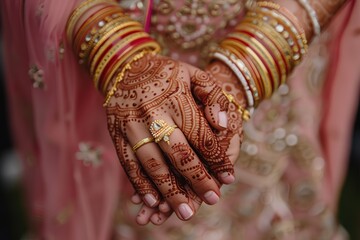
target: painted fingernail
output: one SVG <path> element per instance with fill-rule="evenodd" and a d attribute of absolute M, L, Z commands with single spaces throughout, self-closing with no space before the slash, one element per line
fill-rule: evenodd
<path fill-rule="evenodd" d="M 219 200 L 219 196 L 213 191 L 209 191 L 204 194 L 204 198 L 205 198 L 207 203 L 211 205 L 216 204 Z"/>
<path fill-rule="evenodd" d="M 227 128 L 227 113 L 223 111 L 221 111 L 218 113 L 219 121 L 219 126 L 224 127 L 222 128 Z"/>
<path fill-rule="evenodd" d="M 179 205 L 179 210 L 180 214 L 184 220 L 188 220 L 194 213 L 188 204 L 183 203 Z"/>
<path fill-rule="evenodd" d="M 157 201 L 155 197 L 151 194 L 145 194 L 144 199 L 148 205 L 148 206 L 153 207 L 156 203 Z"/>
<path fill-rule="evenodd" d="M 235 177 L 230 173 L 228 172 L 224 172 L 220 174 L 220 178 L 221 178 L 224 184 L 229 184 L 234 182 L 235 181 Z"/>

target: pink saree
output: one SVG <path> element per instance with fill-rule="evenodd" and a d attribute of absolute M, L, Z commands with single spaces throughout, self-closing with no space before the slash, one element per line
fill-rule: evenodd
<path fill-rule="evenodd" d="M 85 70 L 78 65 L 63 33 L 68 15 L 80 0 L 38 0 L 24 1 L 4 0 L 0 2 L 5 44 L 5 67 L 12 128 L 16 147 L 23 161 L 27 204 L 35 239 L 83 239 L 94 240 L 111 239 L 235 239 L 345 239 L 335 218 L 338 197 L 346 169 L 350 134 L 359 92 L 360 69 L 357 65 L 360 61 L 360 14 L 360 5 L 357 0 L 352 8 L 348 5 L 334 20 L 332 25 L 313 45 L 306 60 L 294 73 L 288 86 L 283 86 L 273 98 L 263 103 L 252 120 L 245 128 L 246 139 L 237 166 L 238 183 L 224 190 L 224 198 L 218 205 L 210 207 L 204 206 L 193 220 L 182 224 L 173 218 L 161 227 L 138 227 L 133 219 L 137 209 L 128 202 L 132 189 L 118 161 L 107 130 L 102 96 L 96 92 Z M 178 1 L 173 4 L 163 0 L 155 2 L 151 31 L 165 47 L 164 53 L 192 64 L 202 64 L 197 58 L 206 54 L 208 44 L 196 43 L 192 47 L 183 43 L 203 36 L 203 42 L 218 40 L 207 36 L 221 36 L 237 23 L 243 9 L 240 1 L 226 1 L 231 8 L 220 4 L 220 10 L 211 16 L 200 18 L 193 16 L 177 19 L 175 12 L 186 5 L 186 1 Z M 169 22 L 180 28 L 190 21 L 197 26 L 170 46 L 166 26 Z M 136 5 L 141 16 L 141 1 L 121 1 L 124 8 L 132 9 Z M 210 0 L 198 4 L 210 9 L 213 5 Z M 203 26 L 214 27 L 211 31 Z M 219 19 L 226 20 L 218 25 Z"/>

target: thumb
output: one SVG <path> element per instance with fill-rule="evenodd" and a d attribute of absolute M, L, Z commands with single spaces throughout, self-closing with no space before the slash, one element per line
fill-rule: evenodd
<path fill-rule="evenodd" d="M 219 130 L 223 130 L 227 128 L 228 119 L 227 115 L 227 111 L 229 106 L 229 101 L 223 92 L 221 87 L 217 85 L 215 79 L 211 73 L 205 72 L 199 69 L 192 66 L 188 65 L 190 76 L 190 80 L 192 93 L 194 97 L 200 102 L 204 109 L 204 113 L 205 117 L 210 125 L 214 128 Z"/>

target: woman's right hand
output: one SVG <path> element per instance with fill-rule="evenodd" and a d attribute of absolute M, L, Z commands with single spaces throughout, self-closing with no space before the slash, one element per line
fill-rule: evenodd
<path fill-rule="evenodd" d="M 132 63 L 130 70 L 126 71 L 124 78 L 117 86 L 117 90 L 106 108 L 108 119 L 108 127 L 121 163 L 129 179 L 142 200 L 150 207 L 156 207 L 163 198 L 182 220 L 190 219 L 198 207 L 201 200 L 209 204 L 215 204 L 221 196 L 217 180 L 222 184 L 228 184 L 234 181 L 233 172 L 233 165 L 220 144 L 212 128 L 223 130 L 227 127 L 227 113 L 229 102 L 219 86 L 215 85 L 215 81 L 209 74 L 189 65 L 160 56 L 148 54 L 142 58 Z M 151 142 L 144 144 L 134 152 L 132 148 L 143 139 L 153 137 L 149 129 L 155 120 L 162 120 L 170 128 L 176 126 L 169 135 L 168 143 L 162 139 L 157 143 Z M 192 91 L 207 113 L 207 120 L 201 111 L 193 97 Z M 162 128 L 161 124 L 156 127 Z"/>

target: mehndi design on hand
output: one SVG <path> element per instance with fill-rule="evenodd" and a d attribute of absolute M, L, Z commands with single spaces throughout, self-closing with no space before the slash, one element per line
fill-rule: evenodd
<path fill-rule="evenodd" d="M 186 220 L 191 217 L 195 210 L 194 196 L 199 195 L 203 201 L 209 204 L 216 203 L 220 194 L 219 188 L 212 175 L 216 177 L 224 172 L 227 176 L 233 174 L 233 166 L 222 147 L 204 115 L 198 107 L 191 93 L 191 87 L 201 103 L 207 108 L 214 108 L 226 111 L 229 104 L 221 90 L 207 74 L 186 64 L 177 62 L 164 57 L 149 55 L 131 64 L 131 70 L 127 71 L 123 81 L 119 83 L 117 90 L 107 107 L 109 129 L 121 162 L 135 189 L 148 206 L 156 206 L 163 196 L 177 214 L 180 219 Z M 138 148 L 135 155 L 130 148 L 143 139 L 152 137 L 149 128 L 152 122 L 161 119 L 169 126 L 179 126 L 174 128 L 169 136 L 169 145 L 164 140 L 156 143 L 150 141 Z M 190 197 L 187 188 L 186 183 L 192 188 L 194 197 Z M 149 204 L 145 197 L 150 195 L 156 200 Z M 218 123 L 218 116 L 212 118 L 212 127 Z M 221 178 L 217 179 L 222 183 L 229 183 Z M 186 161 L 190 161 L 185 165 L 180 165 Z M 164 158 L 163 151 L 169 158 Z M 194 175 L 194 168 L 199 176 Z M 136 171 L 132 170 L 135 164 Z"/>

